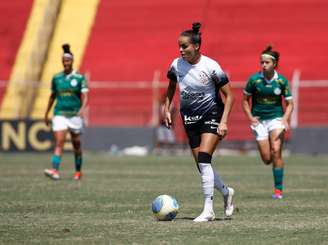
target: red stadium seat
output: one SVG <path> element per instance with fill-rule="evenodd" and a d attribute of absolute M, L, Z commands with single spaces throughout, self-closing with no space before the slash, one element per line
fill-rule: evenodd
<path fill-rule="evenodd" d="M 161 72 L 161 81 L 165 81 L 166 70 L 174 58 L 178 56 L 177 38 L 180 32 L 191 27 L 191 23 L 195 21 L 202 21 L 203 44 L 202 49 L 203 53 L 217 60 L 228 73 L 233 81 L 246 81 L 250 75 L 259 69 L 258 58 L 261 51 L 270 43 L 281 53 L 280 71 L 290 80 L 294 69 L 300 69 L 302 73 L 302 79 L 328 79 L 328 73 L 326 68 L 328 48 L 328 33 L 323 27 L 328 26 L 328 20 L 327 16 L 328 4 L 327 0 L 307 0 L 271 1 L 252 0 L 248 1 L 238 0 L 234 1 L 226 0 L 218 1 L 174 0 L 106 1 L 102 0 L 100 4 L 97 16 L 85 54 L 82 66 L 82 71 L 89 71 L 92 80 L 101 81 L 106 84 L 112 81 L 127 81 L 131 82 L 144 81 L 151 82 L 156 69 Z M 137 90 L 117 92 L 100 92 L 101 89 L 95 89 L 90 95 L 90 123 L 94 125 L 146 125 L 151 119 L 151 92 L 143 93 Z M 248 139 L 252 138 L 248 127 L 248 123 L 241 109 L 241 101 L 242 93 L 241 89 L 235 89 L 236 102 L 232 113 L 229 139 Z M 304 109 L 305 115 L 299 115 L 300 121 L 309 122 L 311 117 L 307 116 Z M 127 113 L 123 115 L 118 108 L 126 108 Z M 303 103 L 309 103 L 301 101 L 300 110 L 303 114 Z M 120 119 L 116 118 L 114 113 L 119 113 Z M 99 106 L 107 107 L 99 111 Z"/>
<path fill-rule="evenodd" d="M 23 37 L 24 32 L 32 6 L 33 0 L 12 0 L 10 1 L 0 1 L 0 13 L 1 11 L 0 20 L 0 61 L 0 82 L 1 80 L 0 89 L 0 105 L 5 91 L 6 81 L 9 79 L 12 68 L 14 64 L 16 55 Z"/>

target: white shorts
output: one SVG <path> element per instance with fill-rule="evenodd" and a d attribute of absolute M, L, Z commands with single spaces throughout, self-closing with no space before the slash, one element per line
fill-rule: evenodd
<path fill-rule="evenodd" d="M 77 116 L 71 117 L 67 117 L 59 115 L 57 115 L 53 117 L 52 122 L 52 127 L 53 131 L 68 130 L 76 134 L 78 134 L 82 133 L 83 129 L 83 120 L 81 117 Z"/>
<path fill-rule="evenodd" d="M 250 126 L 255 136 L 257 141 L 264 140 L 268 139 L 269 135 L 270 132 L 275 129 L 285 129 L 285 127 L 282 123 L 282 118 L 274 118 L 276 119 L 262 120 L 258 125 L 254 126 L 252 125 Z"/>

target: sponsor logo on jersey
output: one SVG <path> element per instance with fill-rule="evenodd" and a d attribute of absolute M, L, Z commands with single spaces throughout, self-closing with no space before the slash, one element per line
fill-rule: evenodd
<path fill-rule="evenodd" d="M 201 115 L 191 116 L 184 115 L 184 124 L 191 124 L 195 123 L 201 119 L 202 117 Z"/>
<path fill-rule="evenodd" d="M 72 79 L 71 82 L 71 86 L 75 87 L 76 85 L 77 87 L 78 81 L 76 79 Z"/>
<path fill-rule="evenodd" d="M 205 93 L 203 92 L 197 92 L 193 93 L 186 90 L 185 90 L 181 92 L 181 96 L 183 100 L 192 100 L 203 99 L 205 97 Z"/>

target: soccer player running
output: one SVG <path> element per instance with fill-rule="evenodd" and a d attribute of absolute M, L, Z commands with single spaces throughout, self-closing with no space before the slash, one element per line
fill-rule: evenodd
<path fill-rule="evenodd" d="M 261 53 L 260 60 L 262 71 L 250 77 L 245 87 L 242 102 L 243 109 L 250 122 L 251 128 L 255 135 L 259 151 L 263 162 L 268 165 L 272 164 L 272 169 L 274 181 L 274 193 L 271 198 L 277 199 L 281 199 L 283 195 L 284 163 L 282 159 L 282 148 L 284 140 L 284 133 L 289 127 L 289 123 L 293 107 L 293 101 L 287 79 L 285 78 L 275 70 L 277 68 L 280 54 L 272 49 L 270 45 Z M 282 105 L 283 97 L 286 104 L 285 112 Z M 252 109 L 250 105 L 252 103 Z"/>
<path fill-rule="evenodd" d="M 226 216 L 231 216 L 233 212 L 232 198 L 234 194 L 234 190 L 226 186 L 220 176 L 216 173 L 212 167 L 212 155 L 220 141 L 227 135 L 228 129 L 227 125 L 228 119 L 233 103 L 233 98 L 228 79 L 218 63 L 212 59 L 201 54 L 200 50 L 201 42 L 200 23 L 194 23 L 191 30 L 182 31 L 178 39 L 179 50 L 182 57 L 175 59 L 171 65 L 167 75 L 169 82 L 164 110 L 166 126 L 169 128 L 172 122 L 171 115 L 169 108 L 176 90 L 176 84 L 179 84 L 180 92 L 180 112 L 186 133 L 188 137 L 193 156 L 201 176 L 201 181 L 204 197 L 204 207 L 202 212 L 198 217 L 194 219 L 194 222 L 203 222 L 212 221 L 216 218 L 213 209 L 213 200 L 214 188 L 220 191 L 223 196 L 224 204 L 224 211 Z M 225 105 L 221 99 L 220 92 L 225 96 Z"/>
<path fill-rule="evenodd" d="M 64 52 L 62 56 L 62 62 L 64 69 L 63 71 L 55 75 L 52 80 L 51 90 L 51 94 L 49 98 L 48 104 L 44 119 L 46 124 L 50 125 L 49 113 L 53 103 L 57 100 L 54 110 L 54 116 L 52 120 L 52 130 L 54 131 L 55 143 L 54 153 L 51 160 L 52 168 L 44 170 L 45 175 L 54 180 L 61 179 L 58 171 L 60 166 L 63 149 L 67 133 L 70 132 L 72 144 L 73 145 L 75 160 L 75 169 L 74 180 L 80 180 L 82 175 L 81 172 L 82 160 L 81 137 L 83 126 L 83 119 L 82 119 L 87 102 L 87 91 L 88 93 L 87 81 L 83 75 L 73 69 L 73 65 L 74 57 L 68 44 L 64 44 L 63 47 Z"/>

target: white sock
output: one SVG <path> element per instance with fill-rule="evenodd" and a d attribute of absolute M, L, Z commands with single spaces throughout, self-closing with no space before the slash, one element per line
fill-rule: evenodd
<path fill-rule="evenodd" d="M 214 173 L 211 164 L 207 163 L 199 163 L 199 165 L 201 172 L 202 187 L 204 195 L 204 207 L 203 211 L 209 212 L 213 212 L 213 203 L 214 183 Z"/>
<path fill-rule="evenodd" d="M 220 176 L 213 170 L 214 176 L 214 186 L 217 190 L 221 192 L 223 196 L 227 195 L 228 193 L 228 189 L 226 185 L 224 183 Z"/>

